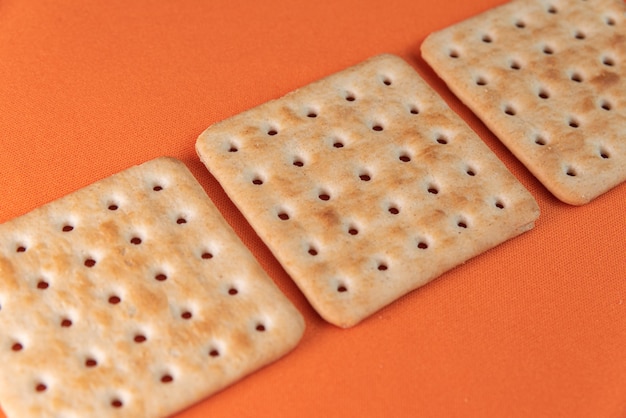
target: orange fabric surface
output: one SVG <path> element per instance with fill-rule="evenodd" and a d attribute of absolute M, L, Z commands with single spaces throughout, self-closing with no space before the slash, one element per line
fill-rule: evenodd
<path fill-rule="evenodd" d="M 446 88 L 419 56 L 419 47 L 427 34 L 504 2 L 495 0 L 433 2 L 428 0 L 248 1 L 241 0 L 99 1 L 3 0 L 0 9 L 0 223 L 118 171 L 164 154 L 183 160 L 269 274 L 305 316 L 307 329 L 299 346 L 288 356 L 176 416 L 181 418 L 230 416 L 375 417 L 383 416 L 458 417 L 625 417 L 626 409 L 626 183 L 585 206 L 573 207 L 557 201 Z M 535 229 L 472 260 L 397 301 L 352 329 L 340 330 L 319 317 L 194 154 L 195 139 L 209 125 L 384 51 L 403 56 L 465 119 L 537 199 L 542 211 Z"/>

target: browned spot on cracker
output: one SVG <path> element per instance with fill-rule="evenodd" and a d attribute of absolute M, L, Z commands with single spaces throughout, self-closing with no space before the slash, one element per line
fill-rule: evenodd
<path fill-rule="evenodd" d="M 602 91 L 610 88 L 618 84 L 619 84 L 621 78 L 619 74 L 611 71 L 604 70 L 599 74 L 591 79 L 590 82 L 598 87 Z"/>
<path fill-rule="evenodd" d="M 119 237 L 119 228 L 114 220 L 108 220 L 101 223 L 96 231 L 93 232 L 93 234 L 100 234 L 102 239 L 109 241 L 113 241 Z"/>
<path fill-rule="evenodd" d="M 297 114 L 294 110 L 287 106 L 281 106 L 278 111 L 278 112 L 280 116 L 281 123 L 283 123 L 287 125 L 290 124 L 298 122 L 301 117 L 301 116 Z"/>
<path fill-rule="evenodd" d="M 252 344 L 251 336 L 247 330 L 243 331 L 236 331 L 232 334 L 231 338 L 231 342 L 232 346 L 238 348 L 236 349 L 245 352 L 251 348 Z"/>
<path fill-rule="evenodd" d="M 591 97 L 583 97 L 578 107 L 579 112 L 587 113 L 592 111 L 596 109 L 597 107 L 595 100 Z"/>
<path fill-rule="evenodd" d="M 340 223 L 340 216 L 334 208 L 330 207 L 329 208 L 325 208 L 319 211 L 318 215 L 317 215 L 320 221 L 326 228 L 330 228 L 335 227 Z"/>
<path fill-rule="evenodd" d="M 0 255 L 0 276 L 4 277 L 3 285 L 9 290 L 18 290 L 19 286 L 14 267 L 10 260 Z"/>
<path fill-rule="evenodd" d="M 619 50 L 623 48 L 625 43 L 626 43 L 626 36 L 622 33 L 615 33 L 608 43 L 610 47 L 611 50 Z"/>

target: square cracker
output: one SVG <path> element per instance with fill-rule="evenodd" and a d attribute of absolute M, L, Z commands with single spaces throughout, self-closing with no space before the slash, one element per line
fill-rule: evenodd
<path fill-rule="evenodd" d="M 626 126 L 626 5 L 620 0 L 516 0 L 432 34 L 424 42 L 421 48 L 423 57 L 456 95 L 468 106 L 511 151 L 556 197 L 569 204 L 578 205 L 584 204 L 626 180 L 626 141 L 623 136 Z"/>
<path fill-rule="evenodd" d="M 280 357 L 297 344 L 304 328 L 303 318 L 266 275 L 237 237 L 182 162 L 168 158 L 159 158 L 111 176 L 0 226 L 0 404 L 8 417 L 159 417 L 171 415 Z"/>
<path fill-rule="evenodd" d="M 197 140 L 196 146 L 201 159 L 323 318 L 341 327 L 351 326 L 391 302 L 455 266 L 508 239 L 532 228 L 539 210 L 533 198 L 468 126 L 438 97 L 406 62 L 392 55 L 381 55 L 209 127 Z"/>

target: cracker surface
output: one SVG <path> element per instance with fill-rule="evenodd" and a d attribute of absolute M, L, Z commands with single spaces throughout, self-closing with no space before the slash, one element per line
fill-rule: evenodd
<path fill-rule="evenodd" d="M 352 326 L 386 305 L 455 266 L 531 228 L 539 212 L 535 200 L 469 127 L 446 105 L 405 61 L 393 55 L 381 55 L 211 126 L 197 139 L 196 148 L 201 159 L 322 317 L 340 327 Z"/>
<path fill-rule="evenodd" d="M 573 205 L 585 204 L 626 180 L 626 141 L 623 136 L 626 122 L 626 5 L 621 0 L 516 0 L 432 34 L 421 44 L 422 56 L 447 84 L 453 93 L 471 109 L 531 172 L 560 200 Z"/>
<path fill-rule="evenodd" d="M 282 356 L 299 342 L 304 326 L 302 317 L 263 271 L 246 247 L 242 244 L 182 162 L 164 157 L 133 167 L 0 225 L 0 404 L 8 417 L 165 417 L 183 409 Z"/>

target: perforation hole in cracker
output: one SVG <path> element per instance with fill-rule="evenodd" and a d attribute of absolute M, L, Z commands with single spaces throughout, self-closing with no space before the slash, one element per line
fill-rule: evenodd
<path fill-rule="evenodd" d="M 486 86 L 488 83 L 488 79 L 482 76 L 478 76 L 475 80 L 476 85 L 481 86 Z"/>
<path fill-rule="evenodd" d="M 548 140 L 547 140 L 545 135 L 537 134 L 535 135 L 534 136 L 534 142 L 535 144 L 540 146 L 544 146 L 548 144 Z"/>
<path fill-rule="evenodd" d="M 85 359 L 84 366 L 87 368 L 93 368 L 98 366 L 98 362 L 95 358 L 89 357 Z"/>
<path fill-rule="evenodd" d="M 517 71 L 522 69 L 522 65 L 520 61 L 516 59 L 509 59 L 509 68 L 513 70 Z"/>
<path fill-rule="evenodd" d="M 387 86 L 391 86 L 392 85 L 392 81 L 390 77 L 386 75 L 381 75 L 379 76 L 383 84 Z"/>
<path fill-rule="evenodd" d="M 601 158 L 606 159 L 611 158 L 611 153 L 608 149 L 604 147 L 600 147 L 598 151 L 598 154 Z"/>
<path fill-rule="evenodd" d="M 626 56 L 623 49 L 617 48 L 626 37 L 626 4 L 618 0 L 579 1 L 565 0 L 552 4 L 539 0 L 514 0 L 432 34 L 422 44 L 422 56 L 451 89 L 494 133 L 558 199 L 574 205 L 585 204 L 626 180 L 626 147 L 623 140 L 626 101 L 623 94 L 626 84 L 626 68 L 621 64 Z M 617 151 L 611 159 L 598 159 L 592 143 L 598 136 Z M 550 145 L 532 139 L 536 128 L 541 128 L 551 138 Z M 577 175 L 573 176 L 561 167 L 575 163 Z M 509 103 L 516 101 L 516 107 L 498 108 L 499 103 Z M 513 72 L 499 71 L 504 61 Z M 452 57 L 450 51 L 464 51 Z M 537 103 L 536 98 L 545 100 L 546 104 Z"/>
<path fill-rule="evenodd" d="M 609 26 L 615 26 L 616 24 L 616 20 L 614 17 L 610 16 L 606 16 L 604 19 L 604 22 Z"/>
<path fill-rule="evenodd" d="M 220 355 L 220 351 L 216 348 L 211 348 L 208 352 L 209 356 L 212 357 L 219 357 Z"/>
<path fill-rule="evenodd" d="M 482 142 L 428 86 L 408 64 L 397 57 L 384 55 L 376 57 L 209 127 L 198 139 L 196 146 L 199 156 L 322 317 L 341 327 L 352 326 L 409 291 L 435 278 L 454 266 L 494 245 L 531 228 L 538 210 L 533 199 Z M 294 117 L 291 109 L 308 109 L 312 102 L 322 111 L 314 124 L 308 118 Z M 237 137 L 242 149 L 255 149 L 250 155 L 228 155 L 228 138 Z M 250 173 L 260 173 L 278 181 L 264 181 L 262 189 L 251 184 Z M 451 46 L 445 51 L 459 62 L 464 59 L 465 50 Z M 281 126 L 280 133 L 268 142 L 264 126 Z M 285 174 L 284 167 L 301 160 L 306 154 L 305 171 L 297 167 Z M 489 30 L 489 47 L 500 43 L 500 35 Z M 495 201 L 506 202 L 506 210 L 498 209 Z M 487 176 L 476 175 L 479 169 L 491 174 Z"/>
<path fill-rule="evenodd" d="M 393 215 L 398 215 L 400 212 L 400 208 L 396 205 L 392 205 L 388 207 L 388 212 Z"/>
<path fill-rule="evenodd" d="M 273 283 L 218 212 L 184 164 L 169 158 L 159 158 L 115 175 L 48 204 L 0 226 L 0 284 L 1 294 L 0 361 L 4 368 L 0 378 L 0 403 L 7 416 L 117 416 L 123 412 L 126 416 L 149 417 L 172 415 L 287 353 L 298 341 L 305 326 L 301 316 Z M 230 373 L 214 375 L 215 365 Z"/>
<path fill-rule="evenodd" d="M 427 240 L 423 239 L 420 239 L 416 245 L 418 249 L 423 250 L 427 249 L 429 248 L 429 244 Z"/>
<path fill-rule="evenodd" d="M 332 142 L 332 146 L 335 148 L 343 148 L 344 146 L 344 144 L 342 140 L 340 139 L 334 139 Z"/>
<path fill-rule="evenodd" d="M 361 170 L 359 175 L 358 176 L 360 180 L 364 182 L 368 182 L 372 180 L 372 176 L 371 175 L 368 171 L 362 170 Z"/>
<path fill-rule="evenodd" d="M 603 110 L 608 111 L 612 110 L 613 108 L 613 106 L 611 102 L 607 100 L 601 100 L 599 103 L 599 105 Z"/>

